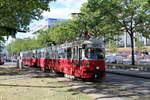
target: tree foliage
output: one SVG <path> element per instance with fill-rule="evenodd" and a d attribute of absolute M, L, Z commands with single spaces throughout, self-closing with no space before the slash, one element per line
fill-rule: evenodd
<path fill-rule="evenodd" d="M 107 33 L 114 35 L 117 34 L 123 34 L 124 32 L 128 33 L 131 39 L 132 57 L 132 64 L 134 64 L 134 36 L 137 34 L 141 34 L 146 37 L 149 37 L 150 33 L 150 6 L 147 0 L 89 0 L 84 9 L 84 5 L 81 11 L 83 13 L 84 17 L 88 18 L 88 21 L 86 25 L 88 26 L 89 30 L 95 30 L 96 26 L 97 27 L 99 28 L 98 32 L 94 33 L 97 34 L 94 36 L 107 35 Z"/>
<path fill-rule="evenodd" d="M 50 10 L 49 7 L 49 1 L 55 1 L 53 0 L 0 0 L 0 35 L 5 36 L 10 35 L 14 36 L 17 31 L 24 30 L 28 30 L 28 27 L 26 27 L 30 24 L 31 20 L 40 20 L 38 19 L 42 18 L 41 13 L 45 10 Z"/>
<path fill-rule="evenodd" d="M 78 38 L 78 36 L 77 32 L 75 28 L 76 28 L 76 24 L 74 24 L 74 21 L 67 21 L 69 22 L 59 23 L 59 25 L 51 27 L 49 30 L 40 30 L 38 33 L 38 35 L 36 39 L 22 40 L 18 40 L 10 44 L 9 45 L 8 47 L 10 52 L 13 53 L 19 53 L 20 51 L 31 50 L 35 49 L 49 46 L 53 44 L 60 44 L 68 41 L 72 41 L 76 39 L 77 36 Z"/>
<path fill-rule="evenodd" d="M 54 26 L 48 31 L 48 36 L 50 40 L 54 41 L 54 42 L 59 44 L 69 41 L 75 40 L 75 38 L 76 38 L 78 34 L 77 33 L 76 26 L 74 22 L 70 20 L 70 21 L 62 23 L 58 24 L 60 25 Z"/>
<path fill-rule="evenodd" d="M 8 50 L 10 53 L 11 54 L 16 54 L 22 51 L 31 50 L 36 49 L 41 47 L 38 42 L 37 40 L 33 40 L 30 39 L 26 40 L 17 40 L 8 45 Z"/>
<path fill-rule="evenodd" d="M 110 40 L 109 43 L 108 50 L 106 51 L 113 53 L 117 53 L 117 49 L 119 48 L 119 46 L 115 44 L 117 43 L 113 40 Z"/>
<path fill-rule="evenodd" d="M 140 37 L 138 36 L 136 36 L 135 39 L 136 50 L 141 52 L 145 50 L 146 50 L 146 48 L 143 44 L 142 42 L 141 44 Z"/>

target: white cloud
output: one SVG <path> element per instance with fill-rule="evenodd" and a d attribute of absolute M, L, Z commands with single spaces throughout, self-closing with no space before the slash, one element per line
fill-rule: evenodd
<path fill-rule="evenodd" d="M 87 0 L 58 0 L 54 3 L 57 3 L 57 6 L 60 5 L 64 7 L 60 8 L 62 7 L 57 8 L 56 6 L 52 5 L 51 7 L 51 11 L 49 12 L 43 12 L 44 19 L 45 18 L 58 18 L 67 19 L 71 18 L 71 13 L 76 13 L 80 11 L 80 9 L 81 5 L 85 2 L 87 2 Z"/>
<path fill-rule="evenodd" d="M 66 6 L 68 8 L 76 9 L 80 9 L 81 5 L 85 2 L 87 2 L 87 0 L 57 0 L 57 3 L 61 3 L 59 4 Z"/>
<path fill-rule="evenodd" d="M 75 13 L 80 12 L 78 10 L 66 8 L 59 8 L 55 9 L 57 8 L 52 8 L 50 12 L 44 12 L 43 15 L 45 18 L 57 18 L 66 19 L 70 19 L 71 17 L 71 13 L 73 13 L 77 12 Z"/>

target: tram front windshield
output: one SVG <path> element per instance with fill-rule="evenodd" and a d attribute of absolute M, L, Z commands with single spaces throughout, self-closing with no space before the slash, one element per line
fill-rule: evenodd
<path fill-rule="evenodd" d="M 102 49 L 96 48 L 88 48 L 86 49 L 85 50 L 85 55 L 86 59 L 92 59 L 96 60 L 100 59 L 104 59 L 104 53 Z"/>

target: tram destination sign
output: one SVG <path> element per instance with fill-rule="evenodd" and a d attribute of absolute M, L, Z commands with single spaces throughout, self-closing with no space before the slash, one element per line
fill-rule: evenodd
<path fill-rule="evenodd" d="M 103 48 L 103 45 L 99 44 L 88 44 L 87 47 L 92 48 Z"/>

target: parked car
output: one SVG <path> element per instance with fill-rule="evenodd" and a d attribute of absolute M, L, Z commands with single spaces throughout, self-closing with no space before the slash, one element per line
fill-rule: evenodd
<path fill-rule="evenodd" d="M 12 59 L 12 62 L 17 62 L 17 59 Z"/>
<path fill-rule="evenodd" d="M 123 57 L 121 56 L 107 56 L 105 61 L 108 63 L 113 63 L 122 64 L 123 62 Z"/>
<path fill-rule="evenodd" d="M 122 59 L 126 59 L 127 58 L 129 54 L 123 53 L 121 54 L 116 54 L 116 56 L 120 56 L 124 58 Z"/>
<path fill-rule="evenodd" d="M 11 59 L 10 58 L 6 58 L 5 61 L 7 62 L 11 62 Z"/>

